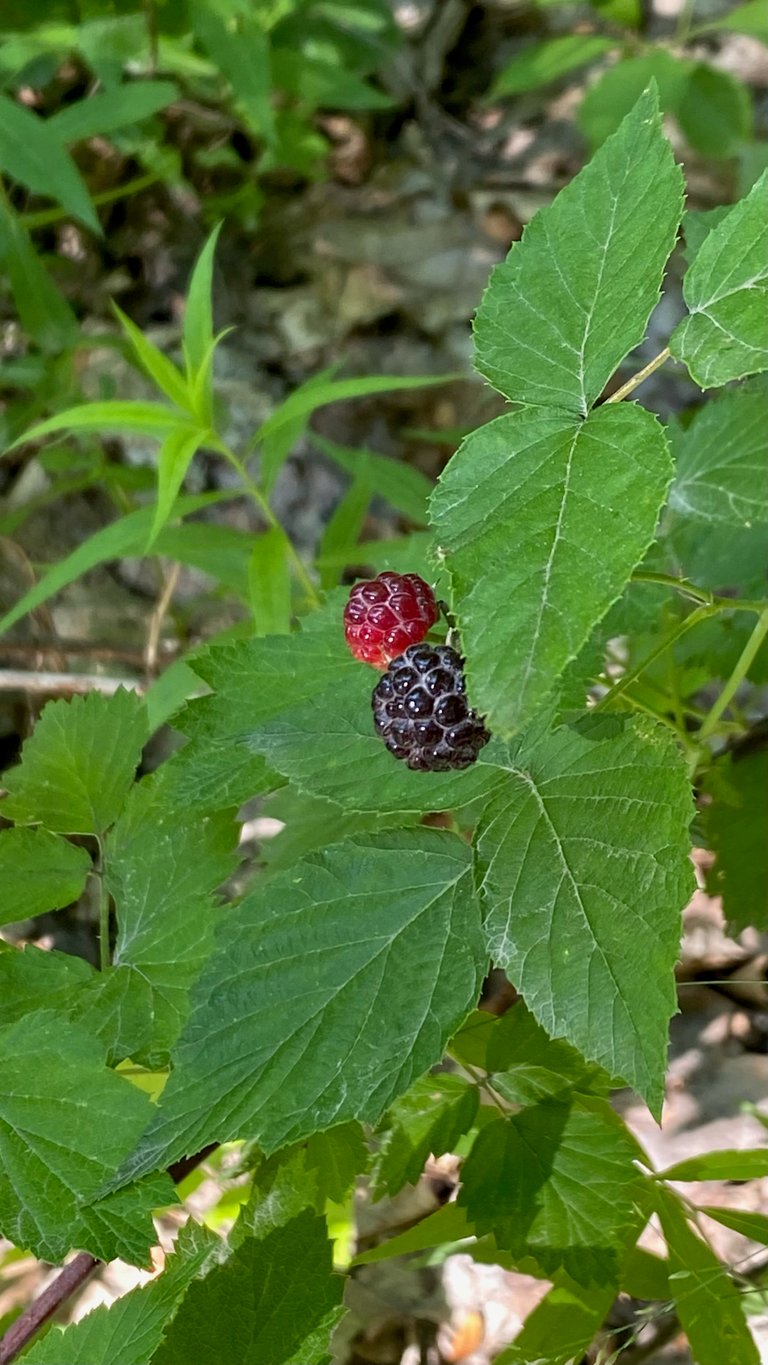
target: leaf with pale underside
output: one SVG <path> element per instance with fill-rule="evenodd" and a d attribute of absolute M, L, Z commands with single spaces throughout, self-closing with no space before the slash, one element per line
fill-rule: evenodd
<path fill-rule="evenodd" d="M 682 291 L 690 313 L 676 327 L 670 341 L 671 354 L 684 363 L 700 388 L 707 389 L 768 369 L 768 214 L 766 210 L 768 174 L 766 170 L 748 194 L 708 234 L 685 277 Z"/>
<path fill-rule="evenodd" d="M 229 914 L 215 950 L 192 993 L 190 1016 L 173 1055 L 173 1072 L 150 1127 L 120 1175 L 124 1181 L 216 1139 L 253 1138 L 266 1152 L 351 1119 L 375 1122 L 394 1099 L 441 1057 L 449 1037 L 476 1001 L 486 963 L 478 906 L 472 891 L 469 849 L 456 835 L 420 830 L 350 840 L 309 857 L 250 892 Z"/>
<path fill-rule="evenodd" d="M 672 451 L 676 467 L 675 481 L 670 492 L 669 505 L 675 513 L 709 523 L 714 522 L 741 529 L 750 527 L 756 522 L 768 522 L 768 383 L 760 377 L 737 389 L 728 391 L 700 409 L 686 428 L 674 423 L 670 429 Z"/>
<path fill-rule="evenodd" d="M 593 718 L 576 727 L 530 737 L 508 747 L 507 778 L 483 812 L 476 835 L 478 879 L 487 906 L 486 929 L 490 954 L 522 994 L 531 1012 L 551 1037 L 564 1038 L 588 1058 L 635 1087 L 657 1113 L 662 1101 L 669 1019 L 676 1009 L 673 969 L 678 953 L 681 928 L 680 913 L 692 888 L 687 827 L 692 812 L 685 765 L 677 747 L 660 727 Z"/>
<path fill-rule="evenodd" d="M 642 340 L 650 313 L 658 300 L 664 268 L 673 247 L 682 212 L 682 176 L 663 133 L 655 88 L 646 90 L 617 130 L 551 205 L 536 215 L 503 263 L 495 269 L 478 312 L 475 327 L 477 367 L 507 398 L 585 416 L 624 357 Z"/>
<path fill-rule="evenodd" d="M 598 408 L 586 421 L 525 410 L 495 420 L 469 436 L 443 473 L 432 499 L 431 513 L 440 555 L 451 575 L 454 606 L 460 627 L 470 698 L 495 734 L 512 734 L 526 724 L 565 668 L 587 641 L 593 628 L 617 598 L 651 543 L 673 470 L 664 431 L 651 414 L 631 404 Z"/>

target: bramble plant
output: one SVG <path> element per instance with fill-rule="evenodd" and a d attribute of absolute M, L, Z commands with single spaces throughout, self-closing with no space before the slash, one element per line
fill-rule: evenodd
<path fill-rule="evenodd" d="M 203 446 L 229 459 L 268 525 L 251 549 L 249 636 L 199 650 L 142 700 L 128 692 L 49 703 L 5 782 L 0 880 L 3 922 L 68 905 L 92 877 L 101 909 L 101 969 L 60 953 L 0 946 L 0 1226 L 16 1246 L 57 1264 L 74 1248 L 56 1304 L 103 1258 L 149 1265 L 153 1213 L 188 1189 L 190 1163 L 226 1143 L 242 1143 L 243 1206 L 227 1241 L 190 1222 L 161 1275 L 112 1305 L 28 1344 L 45 1313 L 34 1306 L 9 1331 L 0 1359 L 54 1365 L 312 1365 L 327 1360 L 347 1274 L 359 1263 L 451 1244 L 552 1282 L 501 1362 L 558 1365 L 581 1358 L 621 1291 L 677 1315 L 698 1365 L 757 1365 L 738 1270 L 718 1261 L 701 1228 L 703 1213 L 768 1245 L 768 1217 L 691 1204 L 677 1182 L 768 1175 L 768 1148 L 705 1154 L 659 1173 L 611 1104 L 611 1090 L 630 1085 L 660 1119 L 683 907 L 691 892 L 692 787 L 704 794 L 697 836 L 718 854 L 713 874 L 732 923 L 768 928 L 765 884 L 747 874 L 760 844 L 767 749 L 753 742 L 755 684 L 767 678 L 765 421 L 768 354 L 768 176 L 716 221 L 683 211 L 683 185 L 650 88 L 577 178 L 537 215 L 492 277 L 476 319 L 476 367 L 515 406 L 465 439 L 432 493 L 427 530 L 391 547 L 358 544 L 360 516 L 340 517 L 350 536 L 326 544 L 314 574 L 277 521 L 269 497 L 292 430 L 317 404 L 355 392 L 355 381 L 329 380 L 296 393 L 260 433 L 260 481 L 220 435 L 213 398 L 212 237 L 193 275 L 184 323 L 184 368 L 178 368 L 122 317 L 138 363 L 162 393 L 157 402 L 100 402 L 64 411 L 26 432 L 26 441 L 64 432 L 140 431 L 159 440 L 157 498 L 43 576 L 0 625 L 4 629 L 102 556 L 172 551 L 170 534 L 199 503 L 181 492 L 188 465 Z M 493 736 L 464 770 L 410 771 L 375 734 L 370 702 L 377 675 L 344 644 L 342 567 L 362 563 L 426 576 L 449 607 L 465 663 L 467 698 Z M 335 1269 L 325 1220 L 364 1175 L 388 1195 L 417 1178 L 428 1156 L 458 1149 L 464 1155 L 459 1198 L 406 1233 Z M 234 906 L 216 895 L 235 865 L 237 808 L 257 794 L 286 823 L 267 865 Z M 688 312 L 652 362 L 610 383 L 644 337 L 682 221 L 689 264 L 683 289 Z M 643 379 L 673 356 L 703 390 L 731 386 L 667 428 L 633 399 Z M 172 719 L 187 742 L 150 777 L 134 777 L 149 732 L 192 692 L 207 687 Z M 501 1018 L 476 1009 L 490 963 L 504 968 L 521 999 Z M 633 1343 L 647 1315 L 606 1340 L 605 1361 Z M 652 1214 L 664 1233 L 666 1257 L 638 1245 Z M 379 466 L 365 466 L 369 498 Z M 448 1054 L 453 1072 L 429 1074 Z"/>

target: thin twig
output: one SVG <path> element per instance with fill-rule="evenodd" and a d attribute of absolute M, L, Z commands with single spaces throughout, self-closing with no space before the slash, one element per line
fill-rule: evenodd
<path fill-rule="evenodd" d="M 46 1323 L 76 1291 L 80 1289 L 102 1263 L 88 1252 L 81 1252 L 63 1269 L 57 1277 L 12 1324 L 0 1341 L 0 1365 L 9 1365 Z"/>
<path fill-rule="evenodd" d="M 73 674 L 69 673 L 0 669 L 0 692 L 22 692 L 37 695 L 55 696 L 60 695 L 83 694 L 95 691 L 111 697 L 119 688 L 140 692 L 145 691 L 145 684 L 134 678 L 114 677 L 92 674 Z"/>
<path fill-rule="evenodd" d="M 18 1317 L 0 1340 L 0 1365 L 9 1365 L 30 1342 L 50 1318 L 59 1311 L 67 1300 L 83 1286 L 97 1268 L 105 1264 L 87 1252 L 80 1252 L 69 1264 L 65 1266 L 57 1277 Z M 175 1184 L 180 1184 L 193 1169 L 200 1164 L 214 1151 L 218 1144 L 211 1143 L 194 1155 L 180 1160 L 169 1167 L 168 1172 Z"/>
<path fill-rule="evenodd" d="M 165 579 L 163 588 L 150 617 L 144 656 L 145 668 L 148 676 L 152 677 L 156 671 L 158 651 L 163 621 L 168 611 L 178 582 L 181 566 L 178 561 L 174 561 Z"/>
<path fill-rule="evenodd" d="M 670 347 L 666 347 L 638 372 L 629 379 L 614 393 L 605 400 L 606 403 L 615 403 L 621 401 L 630 394 L 666 362 L 670 355 Z"/>

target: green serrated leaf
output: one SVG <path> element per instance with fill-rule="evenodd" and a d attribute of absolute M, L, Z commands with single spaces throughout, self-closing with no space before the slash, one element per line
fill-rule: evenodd
<path fill-rule="evenodd" d="M 572 1091 L 606 1093 L 610 1090 L 610 1077 L 602 1068 L 586 1062 L 579 1052 L 561 1039 L 550 1039 L 523 1003 L 519 1002 L 501 1018 L 489 1037 L 485 1065 L 491 1076 L 491 1086 L 511 1104 L 532 1104 L 544 1099 L 566 1098 Z"/>
<path fill-rule="evenodd" d="M 378 1191 L 393 1196 L 406 1183 L 416 1183 L 430 1154 L 437 1157 L 451 1151 L 459 1138 L 471 1128 L 478 1108 L 478 1089 L 460 1077 L 448 1074 L 419 1078 L 391 1108 L 386 1121 L 387 1132 L 376 1172 Z"/>
<path fill-rule="evenodd" d="M 678 1162 L 659 1173 L 661 1179 L 673 1181 L 699 1181 L 714 1180 L 737 1181 L 762 1178 L 768 1175 L 768 1148 L 710 1152 Z"/>
<path fill-rule="evenodd" d="M 540 88 L 594 61 L 617 45 L 612 39 L 591 34 L 570 34 L 540 41 L 516 54 L 497 74 L 490 93 L 490 98 L 498 98 Z"/>
<path fill-rule="evenodd" d="M 534 1361 L 539 1365 L 569 1365 L 582 1357 L 603 1324 L 617 1292 L 616 1285 L 609 1282 L 586 1285 L 579 1283 L 560 1270 L 553 1277 L 553 1285 L 545 1297 L 526 1318 L 522 1329 L 512 1344 L 495 1359 L 494 1365 L 527 1365 Z"/>
<path fill-rule="evenodd" d="M 646 91 L 615 133 L 549 207 L 540 211 L 527 227 L 520 242 L 514 244 L 506 261 L 495 268 L 478 312 L 475 326 L 476 366 L 508 399 L 585 416 L 626 354 L 642 340 L 650 313 L 658 300 L 664 267 L 673 247 L 682 212 L 682 176 L 662 131 L 655 92 Z"/>
<path fill-rule="evenodd" d="M 0 1031 L 0 1224 L 5 1235 L 38 1256 L 57 1263 L 73 1248 L 85 1249 L 106 1260 L 119 1256 L 137 1264 L 150 1264 L 149 1249 L 157 1241 L 149 1212 L 174 1200 L 172 1181 L 165 1175 L 152 1176 L 141 1185 L 97 1199 L 98 1192 L 136 1140 L 152 1109 L 147 1097 L 105 1067 L 103 1050 L 86 1031 L 55 1011 L 45 1010 L 30 1014 Z"/>
<path fill-rule="evenodd" d="M 190 1221 L 182 1228 L 164 1272 L 147 1284 L 129 1292 L 110 1305 L 100 1305 L 78 1321 L 62 1330 L 55 1326 L 24 1354 L 25 1365 L 118 1365 L 149 1365 L 177 1308 L 191 1282 L 222 1256 L 223 1244 L 213 1232 Z"/>
<path fill-rule="evenodd" d="M 576 727 L 534 737 L 508 748 L 508 779 L 492 798 L 479 823 L 476 840 L 479 883 L 487 905 L 486 929 L 491 957 L 508 972 L 535 1017 L 550 1036 L 566 1039 L 589 1059 L 636 1087 L 656 1113 L 662 1102 L 669 1019 L 676 1007 L 673 973 L 681 933 L 680 912 L 692 889 L 687 827 L 691 811 L 685 765 L 675 744 L 659 727 L 614 721 L 606 727 L 595 718 Z"/>
<path fill-rule="evenodd" d="M 33 193 L 56 199 L 64 209 L 97 234 L 101 236 L 101 226 L 90 199 L 87 188 L 74 162 L 62 146 L 54 131 L 37 114 L 4 94 L 0 94 L 0 169 Z"/>
<path fill-rule="evenodd" d="M 570 660 L 574 658 L 621 591 L 654 538 L 657 518 L 674 470 L 663 430 L 651 414 L 635 406 L 605 405 L 584 420 L 523 410 L 497 419 L 470 435 L 444 471 L 432 499 L 431 512 L 440 555 L 450 573 L 467 667 L 469 696 L 494 733 L 512 734 L 529 720 Z"/>
<path fill-rule="evenodd" d="M 138 696 L 121 688 L 110 698 L 98 693 L 52 702 L 45 707 L 32 734 L 23 747 L 21 764 L 5 773 L 4 780 L 8 793 L 2 805 L 2 815 L 21 824 L 41 823 L 54 832 L 102 835 L 118 816 L 148 736 L 145 710 Z"/>
<path fill-rule="evenodd" d="M 323 1218 L 307 1210 L 259 1240 L 250 1238 L 243 1242 L 225 1264 L 213 1270 L 205 1279 L 192 1283 L 153 1361 L 153 1365 L 190 1365 L 190 1361 L 216 1361 L 216 1365 L 282 1365 L 298 1354 L 304 1365 L 321 1365 L 327 1359 L 331 1328 L 337 1322 L 344 1281 L 332 1271 L 331 1247 Z M 307 1349 L 307 1341 L 321 1326 L 325 1329 L 320 1349 Z"/>
<path fill-rule="evenodd" d="M 351 1121 L 324 1132 L 313 1134 L 305 1143 L 305 1156 L 307 1169 L 314 1177 L 320 1199 L 342 1203 L 358 1177 L 366 1171 L 369 1160 L 369 1154 L 362 1128 L 358 1122 Z"/>
<path fill-rule="evenodd" d="M 135 789 L 107 841 L 104 854 L 106 884 L 114 900 L 118 926 L 112 970 L 97 977 L 87 995 L 88 1021 L 94 1029 L 100 1016 L 113 1022 L 108 1038 L 115 1061 L 130 1055 L 135 1062 L 155 1069 L 167 1065 L 169 1049 L 175 1041 L 187 1012 L 188 992 L 211 951 L 215 926 L 221 913 L 214 893 L 235 867 L 236 830 L 231 812 L 194 814 L 166 807 L 162 784 L 145 782 Z"/>
<path fill-rule="evenodd" d="M 86 850 L 71 844 L 44 830 L 35 831 L 21 828 L 0 830 L 0 925 L 61 908 L 78 899 L 91 869 L 91 859 Z"/>
<path fill-rule="evenodd" d="M 351 840 L 305 859 L 293 869 L 256 888 L 228 917 L 225 931 L 193 991 L 190 1015 L 174 1055 L 174 1068 L 157 1113 L 135 1155 L 121 1173 L 124 1181 L 171 1159 L 170 1154 L 193 1151 L 215 1131 L 220 1139 L 250 1137 L 266 1152 L 352 1118 L 375 1122 L 393 1099 L 441 1057 L 446 1041 L 476 1000 L 485 963 L 478 909 L 472 894 L 468 847 L 456 836 L 423 830 Z"/>
<path fill-rule="evenodd" d="M 704 390 L 768 369 L 768 217 L 765 212 L 768 171 L 764 172 L 747 197 L 736 204 L 706 238 L 685 277 L 682 291 L 690 313 L 677 325 L 670 339 L 670 352 L 687 366 L 694 381 Z"/>
<path fill-rule="evenodd" d="M 42 950 L 28 944 L 22 948 L 15 948 L 2 944 L 0 950 L 0 1026 L 8 1025 L 43 1007 L 63 1013 L 69 1013 L 85 987 L 95 976 L 94 969 L 82 959 L 62 952 Z"/>
<path fill-rule="evenodd" d="M 725 1266 L 687 1222 L 678 1198 L 670 1191 L 658 1186 L 655 1192 L 657 1210 L 669 1251 L 670 1292 L 674 1295 L 679 1317 L 690 1343 L 692 1353 L 698 1365 L 722 1365 L 725 1360 L 731 1365 L 759 1365 L 760 1355 L 745 1320 L 741 1293 Z"/>
<path fill-rule="evenodd" d="M 635 1240 L 646 1219 L 640 1205 L 644 1180 L 633 1164 L 636 1153 L 634 1142 L 606 1100 L 573 1100 L 569 1103 L 547 1099 L 512 1116 L 485 1124 L 463 1166 L 459 1201 L 479 1233 L 493 1232 L 497 1245 L 518 1258 L 533 1255 L 549 1274 L 562 1269 L 580 1285 L 617 1284 L 624 1251 Z"/>
<path fill-rule="evenodd" d="M 768 822 L 765 809 L 765 797 L 768 790 L 768 747 L 738 755 L 725 754 L 705 774 L 702 790 L 710 799 L 701 812 L 708 845 L 716 855 L 715 864 L 708 874 L 708 888 L 711 894 L 722 896 L 724 912 L 729 923 L 739 932 L 751 925 L 764 933 L 768 928 L 768 867 L 765 856 Z"/>
<path fill-rule="evenodd" d="M 349 812 L 334 803 L 296 791 L 289 787 L 284 787 L 270 798 L 265 814 L 284 823 L 284 828 L 274 837 L 265 842 L 260 851 L 267 868 L 273 871 L 284 870 L 307 853 L 326 846 L 350 835 L 368 832 L 376 833 L 389 828 L 418 823 L 418 815 L 406 816 L 399 812 L 385 814 Z"/>
<path fill-rule="evenodd" d="M 685 429 L 677 423 L 670 427 L 672 451 L 676 467 L 675 479 L 669 495 L 669 506 L 676 513 L 706 522 L 716 522 L 741 529 L 750 527 L 755 521 L 768 523 L 768 480 L 765 475 L 768 458 L 768 381 L 758 378 L 735 390 L 730 390 L 701 407 Z"/>

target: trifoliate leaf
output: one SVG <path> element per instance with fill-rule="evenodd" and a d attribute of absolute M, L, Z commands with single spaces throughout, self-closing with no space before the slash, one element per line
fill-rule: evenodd
<path fill-rule="evenodd" d="M 768 216 L 765 211 L 768 171 L 764 172 L 745 199 L 739 201 L 705 239 L 685 277 L 683 291 L 689 313 L 674 330 L 669 344 L 672 355 L 685 363 L 696 384 L 705 389 L 768 369 Z"/>
<path fill-rule="evenodd" d="M 173 1056 L 173 1071 L 150 1127 L 120 1176 L 124 1181 L 216 1139 L 252 1138 L 267 1152 L 350 1119 L 375 1122 L 397 1095 L 440 1059 L 447 1040 L 476 1001 L 486 961 L 478 908 L 472 893 L 469 849 L 457 835 L 422 830 L 350 840 L 311 856 L 256 888 L 228 916 L 214 952 L 192 992 L 189 1018 Z"/>
<path fill-rule="evenodd" d="M 669 497 L 669 506 L 677 514 L 710 523 L 718 523 L 741 529 L 751 527 L 753 522 L 768 522 L 768 420 L 768 383 L 761 378 L 723 394 L 700 409 L 686 428 L 674 422 L 670 427 L 671 446 L 676 468 L 675 479 Z"/>
<path fill-rule="evenodd" d="M 510 400 L 585 416 L 624 357 L 643 339 L 648 318 L 658 299 L 664 268 L 674 244 L 682 212 L 682 176 L 662 131 L 656 93 L 647 89 L 615 134 L 606 141 L 586 167 L 558 195 L 552 205 L 536 214 L 505 262 L 495 268 L 478 312 L 475 329 L 478 369 Z"/>
<path fill-rule="evenodd" d="M 526 410 L 497 419 L 470 435 L 443 473 L 432 500 L 432 517 L 440 553 L 450 573 L 467 667 L 469 696 L 494 732 L 510 735 L 526 723 L 615 600 L 651 543 L 673 469 L 663 430 L 652 415 L 636 406 L 602 406 L 584 422 Z"/>
<path fill-rule="evenodd" d="M 106 881 L 115 903 L 118 931 L 113 956 L 114 967 L 131 967 L 133 976 L 149 988 L 150 1038 L 140 1052 L 132 1051 L 133 1060 L 154 1067 L 167 1064 L 168 1050 L 176 1039 L 187 1010 L 187 994 L 212 949 L 214 928 L 220 913 L 214 893 L 234 869 L 237 834 L 231 812 L 200 814 L 169 810 L 164 803 L 162 786 L 149 783 L 136 789 L 110 836 L 105 849 Z"/>
<path fill-rule="evenodd" d="M 631 1138 L 607 1100 L 574 1098 L 570 1102 L 544 1100 L 504 1119 L 484 1124 L 462 1169 L 462 1186 L 458 1200 L 479 1233 L 493 1232 L 498 1247 L 511 1252 L 516 1260 L 531 1254 L 548 1274 L 563 1268 L 578 1284 L 617 1283 L 622 1254 L 637 1236 L 646 1219 L 639 1207 L 644 1182 L 633 1163 L 638 1153 Z"/>
<path fill-rule="evenodd" d="M 729 923 L 739 932 L 751 925 L 764 933 L 768 928 L 768 862 L 766 858 L 766 840 L 768 836 L 768 814 L 766 810 L 766 794 L 768 790 L 768 747 L 737 755 L 729 754 L 722 757 L 712 766 L 704 778 L 703 791 L 709 799 L 701 813 L 708 845 L 716 855 L 715 864 L 708 874 L 708 888 L 711 894 L 723 896 L 723 909 Z"/>
<path fill-rule="evenodd" d="M 324 1218 L 307 1210 L 260 1240 L 250 1238 L 242 1243 L 228 1261 L 191 1285 L 164 1338 L 152 1365 L 248 1365 L 282 1365 L 296 1357 L 306 1365 L 321 1365 L 328 1357 L 329 1334 L 337 1318 L 344 1280 L 333 1273 L 331 1251 Z M 307 1341 L 322 1324 L 327 1328 L 319 1349 L 307 1349 Z"/>
<path fill-rule="evenodd" d="M 52 1010 L 31 1014 L 0 1031 L 0 1221 L 4 1235 L 42 1258 L 57 1262 L 72 1248 L 85 1249 L 104 1259 L 121 1258 L 148 1265 L 150 1248 L 156 1239 L 150 1215 L 151 1209 L 174 1201 L 172 1181 L 165 1175 L 155 1175 L 141 1185 L 96 1200 L 97 1193 L 135 1143 L 152 1110 L 147 1096 L 104 1066 L 104 1050 L 84 1029 Z"/>
<path fill-rule="evenodd" d="M 5 773 L 4 782 L 9 794 L 2 804 L 2 815 L 19 823 L 40 823 L 57 832 L 101 835 L 117 818 L 148 736 L 145 709 L 134 693 L 121 689 L 110 697 L 94 692 L 86 696 L 52 702 L 45 707 L 30 738 L 24 743 L 21 765 Z"/>
<path fill-rule="evenodd" d="M 0 923 L 9 923 L 61 908 L 78 899 L 92 866 L 91 859 L 86 850 L 70 843 L 45 830 L 34 831 L 23 828 L 0 830 Z"/>
<path fill-rule="evenodd" d="M 537 1020 L 552 1037 L 566 1039 L 586 1057 L 635 1087 L 657 1113 L 663 1094 L 668 1022 L 676 1006 L 672 969 L 678 954 L 681 926 L 680 913 L 692 888 L 688 833 L 690 797 L 684 762 L 674 743 L 660 728 L 594 717 L 580 726 L 525 739 L 508 750 L 508 779 L 491 800 L 480 821 L 476 838 L 479 882 L 487 904 L 486 930 L 491 957 L 505 968 Z"/>

